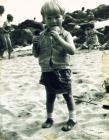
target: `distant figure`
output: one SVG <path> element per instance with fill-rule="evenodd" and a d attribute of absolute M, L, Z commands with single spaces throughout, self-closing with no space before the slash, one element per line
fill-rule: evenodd
<path fill-rule="evenodd" d="M 86 40 L 84 44 L 84 46 L 90 50 L 95 49 L 99 49 L 101 47 L 99 41 L 97 34 L 103 35 L 105 35 L 99 32 L 94 28 L 94 24 L 92 23 L 90 23 L 86 28 L 85 30 Z"/>
<path fill-rule="evenodd" d="M 5 11 L 4 6 L 0 5 L 0 58 L 3 58 L 3 55 L 5 50 L 5 46 L 4 41 L 5 41 L 4 37 L 4 33 L 5 31 L 3 29 L 3 23 L 4 23 L 2 15 L 3 15 L 4 11 Z"/>
<path fill-rule="evenodd" d="M 82 7 L 80 11 L 79 9 L 79 15 L 81 19 L 85 19 L 86 17 L 85 7 Z"/>
<path fill-rule="evenodd" d="M 82 7 L 81 10 L 84 14 L 85 12 L 85 7 Z"/>
<path fill-rule="evenodd" d="M 34 21 L 36 21 L 36 17 L 34 17 Z"/>
<path fill-rule="evenodd" d="M 57 94 L 62 94 L 67 104 L 69 115 L 68 121 L 66 122 L 62 128 L 63 131 L 68 131 L 72 129 L 76 123 L 76 114 L 74 105 L 74 101 L 72 93 L 71 76 L 70 61 L 70 55 L 73 55 L 75 52 L 75 48 L 71 34 L 62 27 L 62 23 L 64 19 L 65 10 L 55 1 L 53 0 L 47 2 L 42 6 L 41 11 L 42 17 L 43 15 L 44 22 L 46 25 L 46 27 L 42 33 L 40 34 L 39 43 L 38 48 L 39 46 L 38 53 L 39 64 L 41 67 L 42 72 L 41 76 L 40 83 L 44 85 L 46 90 L 46 105 L 47 117 L 46 121 L 42 124 L 42 128 L 50 128 L 53 124 L 53 120 L 52 116 L 54 107 L 54 104 L 56 97 Z M 33 46 L 35 45 L 33 41 Z M 37 48 L 37 44 L 36 42 L 36 46 Z"/>
<path fill-rule="evenodd" d="M 7 16 L 7 20 L 8 21 L 4 22 L 3 28 L 8 32 L 5 33 L 6 43 L 8 54 L 8 58 L 10 59 L 11 58 L 11 54 L 13 50 L 12 43 L 11 42 L 10 33 L 13 29 L 12 28 L 11 23 L 13 20 L 13 16 L 10 14 L 8 14 Z"/>

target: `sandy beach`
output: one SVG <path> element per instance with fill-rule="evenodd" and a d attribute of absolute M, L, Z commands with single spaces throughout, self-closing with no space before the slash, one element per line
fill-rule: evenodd
<path fill-rule="evenodd" d="M 72 56 L 72 78 L 73 94 L 75 98 L 76 103 L 77 119 L 78 123 L 71 131 L 67 132 L 62 132 L 61 128 L 63 124 L 67 119 L 68 114 L 66 105 L 64 100 L 62 96 L 58 95 L 55 103 L 54 114 L 54 124 L 52 128 L 46 129 L 42 129 L 41 125 L 45 120 L 46 116 L 45 101 L 45 90 L 43 86 L 39 84 L 39 81 L 41 72 L 40 68 L 38 64 L 38 59 L 31 55 L 31 48 L 27 51 L 26 49 L 22 50 L 14 50 L 14 58 L 10 59 L 10 60 L 6 58 L 0 61 L 0 140 L 109 140 L 109 110 L 103 109 L 99 104 L 109 104 L 109 93 L 105 94 L 105 90 L 102 86 L 102 84 L 106 75 L 103 68 L 104 67 L 103 56 L 106 52 L 95 50 L 89 52 L 86 50 L 82 51 L 78 51 L 75 55 Z M 79 102 L 76 98 L 91 102 L 97 103 L 98 105 L 94 105 L 89 103 Z"/>

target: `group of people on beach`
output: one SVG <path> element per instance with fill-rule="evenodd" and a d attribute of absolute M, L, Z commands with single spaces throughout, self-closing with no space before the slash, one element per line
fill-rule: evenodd
<path fill-rule="evenodd" d="M 12 29 L 11 27 L 11 23 L 13 20 L 13 16 L 10 14 L 7 15 L 7 17 L 6 21 L 3 21 L 3 15 L 5 11 L 5 10 L 4 6 L 0 5 L 0 58 L 1 60 L 4 56 L 2 55 L 4 55 L 4 51 L 7 50 L 8 52 L 8 58 L 10 59 L 11 58 L 11 54 L 13 50 L 12 43 L 11 42 L 10 33 Z"/>

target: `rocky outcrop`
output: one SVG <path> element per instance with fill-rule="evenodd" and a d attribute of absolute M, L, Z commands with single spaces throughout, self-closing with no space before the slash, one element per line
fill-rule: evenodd
<path fill-rule="evenodd" d="M 66 13 L 64 22 L 63 23 L 63 27 L 67 30 L 73 35 L 71 36 L 77 36 L 78 39 L 75 40 L 76 43 L 83 43 L 85 39 L 85 36 L 84 31 L 87 25 L 88 26 L 89 26 L 89 22 L 94 22 L 99 20 L 100 21 L 105 20 L 109 18 L 109 6 L 107 5 L 101 4 L 103 5 L 99 5 L 97 8 L 93 9 L 87 9 L 86 11 L 78 10 L 75 11 L 71 13 Z M 28 19 L 23 22 L 19 24 L 17 25 L 19 26 L 14 26 L 15 30 L 11 33 L 11 35 L 13 46 L 19 45 L 24 46 L 30 45 L 32 43 L 32 39 L 33 35 L 36 35 L 40 33 L 43 29 L 43 24 L 39 22 L 37 22 L 33 20 L 28 20 Z M 109 36 L 107 32 L 106 32 L 108 27 L 104 27 L 104 29 L 100 29 L 104 35 L 104 37 L 100 38 L 100 42 L 101 44 L 105 42 Z M 79 29 L 77 26 L 78 24 L 80 27 Z"/>
<path fill-rule="evenodd" d="M 101 4 L 103 5 L 100 5 L 96 8 L 92 10 L 95 16 L 95 19 L 98 20 L 105 20 L 109 18 L 109 5 Z"/>
<path fill-rule="evenodd" d="M 30 29 L 16 29 L 12 32 L 11 33 L 11 38 L 13 46 L 14 47 L 16 47 L 18 45 L 22 46 L 26 46 L 32 43 L 32 40 L 33 34 Z"/>
<path fill-rule="evenodd" d="M 42 23 L 34 21 L 35 20 L 25 20 L 25 21 L 19 24 L 17 25 L 19 26 L 14 26 L 13 24 L 14 29 L 15 30 L 11 32 L 11 36 L 13 47 L 16 47 L 17 45 L 24 46 L 30 45 L 32 43 L 32 39 L 33 35 L 37 34 L 37 32 L 41 32 L 43 30 L 43 26 Z"/>

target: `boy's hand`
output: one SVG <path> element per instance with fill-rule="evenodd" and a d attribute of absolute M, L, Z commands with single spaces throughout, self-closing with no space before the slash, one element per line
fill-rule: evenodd
<path fill-rule="evenodd" d="M 34 36 L 33 37 L 32 42 L 34 43 L 38 43 L 39 41 L 39 37 L 37 36 L 38 37 Z"/>
<path fill-rule="evenodd" d="M 58 39 L 58 41 L 60 37 L 58 32 L 57 32 L 53 30 L 53 31 L 50 32 L 50 33 L 54 39 Z"/>

